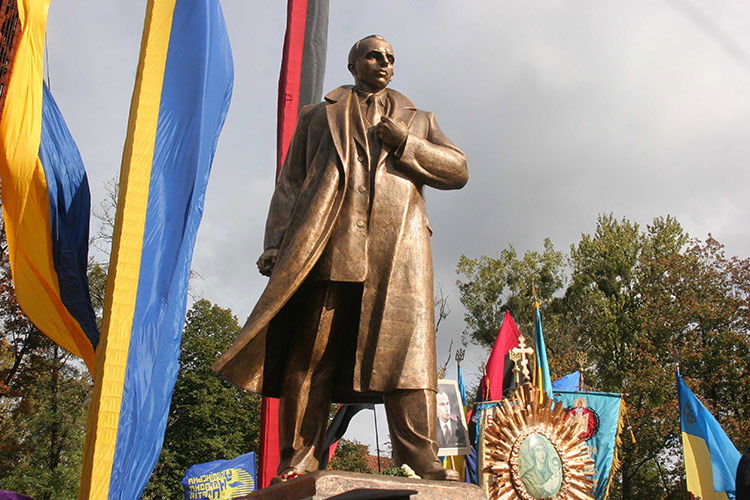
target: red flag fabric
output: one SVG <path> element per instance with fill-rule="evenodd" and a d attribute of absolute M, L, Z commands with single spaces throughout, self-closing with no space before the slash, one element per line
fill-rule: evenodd
<path fill-rule="evenodd" d="M 288 0 L 287 27 L 284 44 L 282 63 L 279 81 L 277 127 L 277 178 L 280 172 L 296 126 L 299 113 L 303 106 L 317 102 L 321 100 L 326 58 L 329 0 Z"/>
<path fill-rule="evenodd" d="M 321 99 L 327 47 L 327 37 L 329 0 L 287 0 L 287 23 L 279 82 L 277 118 L 277 157 L 276 178 L 280 172 L 297 123 L 299 112 L 304 105 L 315 103 Z M 258 474 L 261 489 L 269 486 L 271 480 L 276 474 L 279 464 L 278 399 L 264 397 L 261 412 L 259 469 Z"/>
<path fill-rule="evenodd" d="M 261 488 L 268 487 L 278 468 L 280 452 L 279 445 L 278 420 L 279 398 L 262 397 L 261 420 L 259 453 L 260 457 L 258 474 Z"/>
<path fill-rule="evenodd" d="M 509 311 L 506 311 L 501 328 L 499 332 L 485 368 L 485 374 L 481 380 L 480 390 L 483 400 L 488 401 L 501 400 L 503 397 L 503 390 L 512 384 L 512 364 L 508 357 L 509 351 L 519 345 L 519 341 L 520 333 L 514 320 Z"/>

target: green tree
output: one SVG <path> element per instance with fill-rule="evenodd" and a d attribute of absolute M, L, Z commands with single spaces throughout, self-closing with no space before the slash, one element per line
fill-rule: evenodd
<path fill-rule="evenodd" d="M 677 222 L 671 218 L 656 219 L 645 232 L 636 224 L 626 219 L 617 220 L 611 214 L 598 217 L 596 231 L 591 235 L 583 234 L 579 243 L 570 248 L 571 284 L 566 291 L 564 301 L 566 335 L 561 338 L 573 342 L 577 350 L 587 354 L 588 366 L 586 377 L 589 385 L 599 390 L 624 393 L 629 408 L 628 423 L 636 441 L 624 435 L 619 480 L 613 487 L 612 493 L 626 498 L 663 496 L 670 482 L 659 462 L 667 463 L 666 456 L 675 457 L 675 390 L 673 384 L 664 382 L 673 380 L 669 358 L 670 348 L 655 336 L 643 313 L 643 286 L 656 275 L 647 273 L 653 259 L 680 251 L 687 237 Z M 549 342 L 559 341 L 551 334 Z"/>
<path fill-rule="evenodd" d="M 624 393 L 628 407 L 627 424 L 620 455 L 622 466 L 611 489 L 611 498 L 685 498 L 685 485 L 671 347 L 679 350 L 683 377 L 710 409 L 739 448 L 745 448 L 750 440 L 750 385 L 744 383 L 750 371 L 750 259 L 727 258 L 720 243 L 710 237 L 704 242 L 693 240 L 673 217 L 658 217 L 644 229 L 629 220 L 601 214 L 593 234 L 585 234 L 571 248 L 568 260 L 569 285 L 563 290 L 556 279 L 546 281 L 554 285 L 546 289 L 538 285 L 550 363 L 554 378 L 575 368 L 578 354 L 586 354 L 585 378 L 587 385 L 599 390 Z M 500 259 L 461 257 L 458 269 L 464 280 L 458 282 L 467 311 L 466 335 L 486 347 L 493 343 L 501 309 L 515 304 L 512 310 L 525 326 L 529 312 L 522 285 L 510 280 L 514 269 L 523 268 L 512 247 L 502 252 Z M 564 266 L 549 266 L 551 277 L 563 276 Z M 522 280 L 544 281 L 533 273 L 516 273 Z M 546 260 L 557 264 L 558 258 Z"/>
<path fill-rule="evenodd" d="M 81 361 L 60 348 L 38 331 L 22 312 L 17 302 L 10 272 L 4 228 L 0 227 L 0 362 L 0 483 L 4 488 L 24 493 L 40 500 L 55 498 L 76 498 L 78 488 L 86 421 L 86 410 L 90 393 L 91 382 Z"/>
<path fill-rule="evenodd" d="M 457 273 L 462 277 L 457 282 L 461 301 L 466 311 L 464 318 L 466 325 L 464 337 L 475 343 L 489 348 L 493 345 L 502 320 L 502 313 L 506 310 L 510 310 L 519 326 L 529 334 L 533 332 L 532 288 L 536 288 L 537 297 L 544 302 L 551 302 L 555 293 L 561 289 L 564 283 L 564 254 L 554 249 L 551 239 L 545 239 L 542 252 L 528 251 L 520 258 L 512 246 L 502 250 L 497 258 L 484 256 L 477 258 L 470 258 L 464 255 L 459 258 Z"/>
<path fill-rule="evenodd" d="M 144 492 L 143 499 L 179 498 L 182 492 L 179 482 L 190 466 L 220 459 L 230 459 L 257 448 L 259 426 L 260 398 L 256 395 L 247 394 L 217 377 L 210 369 L 211 364 L 232 343 L 239 328 L 236 317 L 230 311 L 203 299 L 197 301 L 188 312 L 181 347 L 180 371 L 174 390 L 164 443 L 159 461 Z"/>
<path fill-rule="evenodd" d="M 367 460 L 369 453 L 368 446 L 356 440 L 351 440 L 344 439 L 340 440 L 335 454 L 327 469 L 333 470 L 354 472 L 367 473 L 371 473 Z"/>

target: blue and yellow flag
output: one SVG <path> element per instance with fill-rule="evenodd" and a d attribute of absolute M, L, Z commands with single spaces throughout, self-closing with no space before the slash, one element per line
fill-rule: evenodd
<path fill-rule="evenodd" d="M 180 483 L 185 491 L 184 500 L 230 500 L 248 495 L 257 489 L 255 458 L 255 453 L 251 452 L 229 460 L 220 460 L 191 466 Z"/>
<path fill-rule="evenodd" d="M 467 400 L 464 382 L 463 379 L 460 364 L 457 364 L 457 380 L 459 391 L 461 397 L 462 405 L 467 406 Z"/>
<path fill-rule="evenodd" d="M 12 275 L 18 302 L 24 312 L 39 330 L 68 351 L 82 358 L 93 373 L 94 351 L 99 339 L 87 281 L 88 240 L 90 205 L 89 187 L 81 158 L 75 143 L 50 92 L 43 84 L 43 55 L 49 0 L 18 0 L 18 38 L 13 62 L 0 121 L 0 177 L 2 185 L 2 206 Z"/>
<path fill-rule="evenodd" d="M 566 410 L 566 419 L 572 419 L 580 428 L 581 435 L 585 440 L 590 453 L 595 465 L 594 475 L 595 487 L 594 496 L 597 500 L 607 498 L 609 488 L 613 475 L 619 468 L 618 452 L 620 443 L 620 433 L 623 426 L 625 406 L 621 394 L 597 392 L 565 391 L 554 391 L 555 400 L 563 404 Z"/>
<path fill-rule="evenodd" d="M 546 392 L 549 398 L 553 398 L 553 393 L 549 369 L 540 313 L 540 304 L 536 300 L 534 304 L 535 314 L 535 346 L 536 350 L 535 377 L 535 386 L 542 391 Z"/>
<path fill-rule="evenodd" d="M 80 499 L 138 499 L 160 454 L 173 388 L 179 368 L 178 359 L 186 307 L 188 278 L 196 234 L 202 214 L 205 192 L 217 141 L 227 113 L 233 87 L 233 66 L 229 40 L 219 0 L 148 0 L 140 56 L 121 171 L 118 202 L 103 317 L 101 342 L 96 354 L 96 377 L 90 410 Z"/>
<path fill-rule="evenodd" d="M 741 455 L 713 416 L 689 389 L 677 371 L 676 375 L 683 447 L 688 491 L 697 497 L 707 500 L 734 498 L 736 472 Z"/>

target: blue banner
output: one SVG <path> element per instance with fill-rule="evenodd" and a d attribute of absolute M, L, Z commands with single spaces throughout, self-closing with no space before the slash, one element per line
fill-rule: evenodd
<path fill-rule="evenodd" d="M 561 378 L 554 381 L 551 383 L 553 391 L 575 391 L 580 390 L 581 379 L 581 375 L 580 371 L 576 371 L 567 375 L 566 375 Z"/>
<path fill-rule="evenodd" d="M 256 479 L 255 454 L 251 452 L 229 460 L 220 460 L 192 466 L 187 472 L 181 482 L 185 491 L 184 500 L 230 500 L 243 495 L 247 495 L 256 490 Z"/>
<path fill-rule="evenodd" d="M 566 409 L 568 419 L 575 419 L 580 426 L 582 435 L 586 438 L 588 449 L 595 463 L 594 480 L 596 485 L 594 494 L 596 499 L 601 499 L 606 497 L 609 487 L 610 480 L 613 470 L 617 468 L 617 440 L 620 427 L 622 400 L 621 394 L 593 392 L 563 391 L 554 391 L 555 400 L 561 402 Z"/>

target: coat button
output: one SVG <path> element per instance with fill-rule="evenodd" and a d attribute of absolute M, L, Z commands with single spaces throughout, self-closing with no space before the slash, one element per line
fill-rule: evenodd
<path fill-rule="evenodd" d="M 361 220 L 358 220 L 356 223 L 357 226 L 360 227 L 360 228 L 365 226 L 365 222 Z"/>
<path fill-rule="evenodd" d="M 365 186 L 361 185 L 358 187 L 358 191 L 361 193 L 365 193 L 367 190 L 367 188 Z"/>

